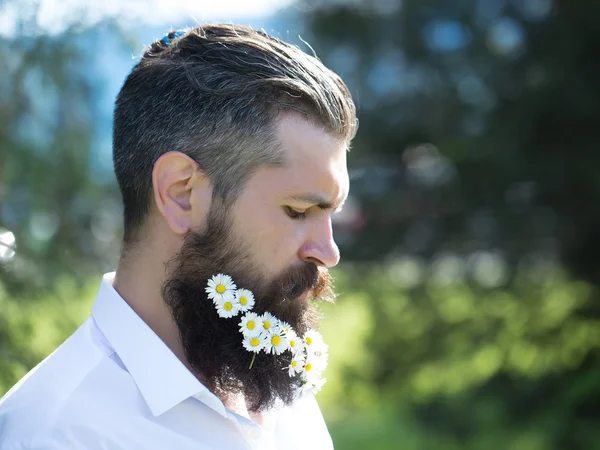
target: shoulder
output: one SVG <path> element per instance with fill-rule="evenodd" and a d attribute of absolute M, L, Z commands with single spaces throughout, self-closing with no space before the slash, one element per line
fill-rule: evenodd
<path fill-rule="evenodd" d="M 132 382 L 126 371 L 119 367 L 103 344 L 101 335 L 90 318 L 53 353 L 32 370 L 9 391 L 0 401 L 0 449 L 10 449 L 99 448 L 85 443 L 88 437 L 93 437 L 99 424 L 103 424 L 111 413 L 101 406 L 108 401 L 108 397 L 120 394 L 113 388 Z M 111 445 L 102 448 L 119 448 Z M 82 447 L 77 446 L 82 441 Z"/>
<path fill-rule="evenodd" d="M 294 449 L 298 448 L 333 449 L 333 443 L 319 406 L 313 394 L 307 393 L 302 396 L 294 402 L 291 406 L 274 410 L 274 416 L 276 419 L 276 436 L 279 442 L 286 442 L 286 449 Z"/>

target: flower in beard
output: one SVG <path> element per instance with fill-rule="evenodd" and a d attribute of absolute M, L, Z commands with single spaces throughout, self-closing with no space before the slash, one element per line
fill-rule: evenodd
<path fill-rule="evenodd" d="M 267 343 L 265 347 L 265 352 L 278 355 L 282 353 L 289 348 L 289 343 L 284 331 L 279 325 L 275 325 L 267 332 L 264 333 L 268 335 Z"/>
<path fill-rule="evenodd" d="M 322 373 L 325 369 L 327 365 L 327 346 L 319 338 L 321 335 L 311 330 L 305 334 L 304 343 L 304 351 L 300 352 L 302 356 L 304 364 L 300 372 L 300 377 L 303 382 L 301 389 L 302 392 L 311 391 L 314 395 L 320 390 L 327 379 L 322 378 Z M 310 344 L 306 344 L 307 340 Z"/>
<path fill-rule="evenodd" d="M 252 310 L 254 306 L 255 302 L 254 296 L 252 292 L 246 289 L 239 288 L 235 293 L 235 300 L 239 307 L 239 311 L 246 312 Z"/>
<path fill-rule="evenodd" d="M 328 357 L 328 345 L 323 342 L 318 345 L 313 345 L 310 349 L 309 351 L 307 348 L 307 354 L 322 359 L 326 362 Z"/>
<path fill-rule="evenodd" d="M 231 277 L 223 274 L 216 274 L 208 282 L 208 286 L 204 289 L 210 299 L 217 305 L 222 300 L 234 301 L 236 286 Z"/>
<path fill-rule="evenodd" d="M 230 318 L 236 316 L 239 312 L 239 304 L 236 303 L 234 299 L 229 299 L 223 298 L 218 301 L 216 307 L 219 317 L 224 318 Z"/>
<path fill-rule="evenodd" d="M 290 330 L 286 335 L 287 338 L 289 343 L 289 347 L 290 351 L 294 354 L 301 353 L 303 353 L 304 345 L 302 341 L 293 330 L 290 329 Z"/>
<path fill-rule="evenodd" d="M 268 333 L 262 333 L 252 336 L 246 335 L 243 339 L 242 344 L 245 349 L 250 352 L 258 353 L 265 348 L 268 340 Z"/>
<path fill-rule="evenodd" d="M 327 366 L 327 353 L 324 353 L 319 356 L 314 355 L 309 353 L 305 355 L 305 360 L 306 364 L 311 366 L 313 370 L 311 375 L 319 374 L 323 372 Z"/>
<path fill-rule="evenodd" d="M 305 358 L 303 352 L 298 352 L 294 354 L 294 355 L 290 364 L 288 368 L 289 377 L 293 377 L 303 371 L 305 362 Z"/>
<path fill-rule="evenodd" d="M 262 321 L 262 325 L 264 330 L 268 332 L 271 332 L 273 328 L 278 327 L 279 321 L 274 315 L 268 312 L 266 312 L 259 317 Z"/>
<path fill-rule="evenodd" d="M 313 394 L 317 394 L 321 389 L 328 379 L 324 378 L 319 378 L 310 381 L 306 381 L 300 388 L 300 392 L 303 393 L 308 392 L 312 392 Z"/>
<path fill-rule="evenodd" d="M 322 353 L 327 351 L 327 347 L 323 340 L 321 334 L 315 330 L 308 330 L 304 335 L 303 340 L 308 354 L 315 353 Z"/>
<path fill-rule="evenodd" d="M 301 373 L 301 377 L 303 381 L 314 382 L 321 378 L 321 374 L 322 372 L 320 363 L 319 365 L 316 361 L 307 357 L 304 365 L 303 370 Z"/>
<path fill-rule="evenodd" d="M 281 327 L 286 335 L 292 331 L 292 328 L 289 323 L 280 320 L 279 322 L 279 326 Z"/>
<path fill-rule="evenodd" d="M 262 321 L 256 313 L 248 312 L 242 318 L 239 324 L 240 332 L 245 336 L 255 336 L 261 333 L 263 329 Z"/>

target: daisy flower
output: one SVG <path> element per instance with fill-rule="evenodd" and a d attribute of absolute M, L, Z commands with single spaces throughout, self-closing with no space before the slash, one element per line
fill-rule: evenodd
<path fill-rule="evenodd" d="M 317 380 L 321 377 L 322 372 L 326 365 L 327 364 L 323 365 L 323 362 L 318 359 L 313 357 L 312 359 L 307 356 L 303 369 L 301 373 L 301 380 L 309 382 L 313 382 Z"/>
<path fill-rule="evenodd" d="M 324 343 L 320 346 L 312 349 L 314 350 L 308 353 L 316 357 L 324 359 L 326 361 L 328 357 L 328 345 Z"/>
<path fill-rule="evenodd" d="M 236 288 L 236 286 L 230 276 L 222 274 L 216 274 L 209 280 L 205 291 L 210 299 L 216 304 L 221 300 L 233 300 Z"/>
<path fill-rule="evenodd" d="M 230 318 L 236 316 L 239 312 L 239 305 L 232 299 L 223 298 L 218 301 L 216 307 L 219 317 L 224 318 Z"/>
<path fill-rule="evenodd" d="M 244 336 L 254 336 L 260 334 L 263 330 L 262 320 L 260 318 L 256 313 L 247 312 L 242 318 L 239 324 L 240 328 L 240 332 L 244 334 Z"/>
<path fill-rule="evenodd" d="M 243 312 L 251 311 L 254 306 L 255 302 L 254 296 L 252 292 L 246 289 L 238 289 L 235 293 L 235 299 L 239 306 L 239 310 Z"/>
<path fill-rule="evenodd" d="M 267 332 L 264 333 L 268 335 L 267 343 L 265 347 L 265 352 L 278 355 L 285 351 L 285 350 L 289 349 L 289 343 L 287 338 L 282 328 L 278 326 L 274 326 Z"/>
<path fill-rule="evenodd" d="M 324 351 L 326 346 L 320 333 L 314 330 L 308 330 L 304 335 L 303 339 L 306 349 L 308 353 L 320 352 Z"/>
<path fill-rule="evenodd" d="M 242 344 L 245 349 L 250 352 L 258 353 L 265 348 L 267 342 L 268 336 L 266 333 L 262 333 L 254 336 L 244 336 Z"/>
<path fill-rule="evenodd" d="M 284 333 L 288 334 L 289 333 L 293 331 L 292 328 L 289 323 L 288 323 L 284 321 L 279 321 L 279 326 L 283 329 Z"/>
<path fill-rule="evenodd" d="M 263 325 L 263 329 L 270 332 L 273 328 L 277 328 L 279 324 L 279 320 L 273 315 L 271 313 L 265 312 L 260 318 L 262 321 Z"/>
<path fill-rule="evenodd" d="M 306 364 L 311 366 L 314 371 L 320 372 L 324 371 L 327 366 L 327 353 L 322 354 L 321 356 L 317 356 L 313 354 L 309 353 L 305 356 Z"/>
<path fill-rule="evenodd" d="M 293 354 L 299 353 L 303 353 L 302 350 L 304 349 L 304 345 L 297 335 L 293 330 L 290 330 L 286 335 L 287 338 L 289 343 L 289 347 Z"/>
<path fill-rule="evenodd" d="M 288 372 L 290 377 L 292 377 L 299 373 L 303 372 L 305 362 L 304 357 L 301 353 L 298 353 L 293 356 L 293 358 L 288 368 Z"/>
<path fill-rule="evenodd" d="M 320 378 L 315 380 L 304 383 L 300 388 L 300 392 L 303 393 L 308 392 L 312 392 L 313 394 L 317 394 L 321 389 L 328 379 L 324 378 Z"/>

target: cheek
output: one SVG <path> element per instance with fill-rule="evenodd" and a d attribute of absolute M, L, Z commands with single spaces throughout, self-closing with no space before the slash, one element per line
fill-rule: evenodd
<path fill-rule="evenodd" d="M 288 218 L 283 211 L 276 208 L 270 208 L 260 214 L 254 214 L 243 229 L 244 236 L 250 244 L 252 253 L 267 269 L 271 274 L 277 274 L 295 262 L 300 247 L 302 243 L 302 229 L 301 222 L 295 222 Z"/>

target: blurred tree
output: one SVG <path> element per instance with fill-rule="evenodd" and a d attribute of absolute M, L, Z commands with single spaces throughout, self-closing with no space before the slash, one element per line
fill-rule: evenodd
<path fill-rule="evenodd" d="M 559 261 L 573 273 L 596 284 L 600 283 L 600 264 L 594 243 L 599 232 L 600 208 L 596 208 L 600 185 L 594 169 L 600 162 L 600 153 L 596 151 L 599 130 L 595 123 L 600 111 L 600 64 L 596 58 L 600 32 L 591 4 L 547 0 L 493 1 L 485 0 L 454 2 L 406 0 L 401 2 L 371 1 L 352 8 L 333 1 L 329 7 L 317 7 L 309 17 L 317 54 L 348 80 L 359 102 L 361 126 L 350 163 L 358 169 L 353 189 L 368 213 L 364 231 L 344 249 L 347 257 L 378 260 L 384 254 L 408 252 L 429 257 L 445 248 L 468 254 L 475 250 L 500 249 L 511 269 L 522 263 Z"/>
<path fill-rule="evenodd" d="M 599 7 L 589 3 L 545 0 L 499 1 L 374 1 L 366 2 L 305 2 L 315 52 L 348 82 L 359 103 L 361 126 L 348 163 L 353 167 L 353 216 L 362 219 L 358 234 L 342 216 L 337 230 L 345 258 L 363 262 L 343 286 L 350 295 L 362 295 L 369 307 L 373 330 L 368 341 L 369 357 L 345 369 L 349 392 L 361 392 L 361 386 L 377 386 L 377 395 L 346 397 L 352 407 L 353 399 L 379 399 L 381 409 L 391 408 L 399 418 L 409 404 L 422 430 L 431 430 L 431 435 L 403 448 L 446 448 L 527 449 L 598 448 L 600 435 L 595 426 L 600 414 L 600 330 L 598 239 L 600 178 L 594 173 L 600 162 L 596 121 L 600 114 L 600 64 L 597 57 L 600 26 L 594 18 Z M 354 435 L 348 442 L 360 447 Z M 411 432 L 403 433 L 409 443 Z"/>
<path fill-rule="evenodd" d="M 2 102 L 0 126 L 0 228 L 12 232 L 16 239 L 16 254 L 9 261 L 0 262 L 0 275 L 4 288 L 12 292 L 27 290 L 35 291 L 51 285 L 59 274 L 71 273 L 81 280 L 107 259 L 115 259 L 121 218 L 116 188 L 111 180 L 99 180 L 93 171 L 98 162 L 94 159 L 99 118 L 95 104 L 98 98 L 94 88 L 96 75 L 90 62 L 95 42 L 92 34 L 80 34 L 70 31 L 58 37 L 25 37 L 9 40 L 4 37 L 0 47 L 0 65 L 5 68 L 0 83 Z"/>

